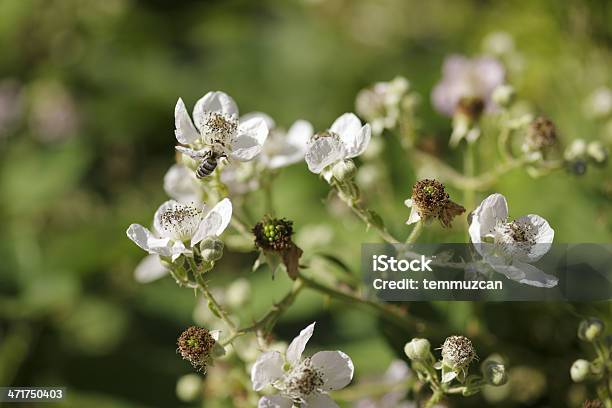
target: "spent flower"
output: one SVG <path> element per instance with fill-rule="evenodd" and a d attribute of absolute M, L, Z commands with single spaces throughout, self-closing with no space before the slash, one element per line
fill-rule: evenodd
<path fill-rule="evenodd" d="M 209 331 L 202 327 L 191 326 L 181 334 L 177 341 L 178 351 L 184 359 L 190 362 L 197 370 L 205 373 L 207 368 L 212 363 L 213 358 L 222 356 L 225 352 L 224 348 L 218 343 L 220 331 Z"/>
<path fill-rule="evenodd" d="M 330 391 L 342 389 L 352 381 L 354 370 L 353 362 L 350 357 L 341 351 L 321 351 L 316 353 L 311 357 L 302 358 L 306 344 L 313 334 L 315 322 L 302 331 L 290 344 L 285 353 L 277 351 L 269 351 L 261 354 L 253 366 L 251 372 L 251 382 L 255 391 L 261 391 L 265 386 L 272 385 L 279 393 L 275 395 L 263 396 L 259 402 L 259 407 L 267 407 L 290 408 L 294 406 L 299 406 L 313 408 L 332 408 L 337 406 L 327 393 Z"/>
<path fill-rule="evenodd" d="M 421 220 L 428 222 L 437 218 L 444 227 L 451 227 L 453 218 L 465 212 L 465 208 L 451 200 L 449 195 L 446 191 L 444 185 L 438 181 L 433 179 L 424 179 L 419 181 L 413 186 L 411 198 L 405 201 L 405 205 L 412 209 L 406 224 L 412 224 Z"/>
<path fill-rule="evenodd" d="M 256 264 L 256 267 L 263 263 L 268 263 L 274 276 L 275 271 L 280 263 L 284 264 L 288 274 L 292 279 L 296 279 L 299 273 L 299 260 L 303 252 L 292 240 L 293 232 L 293 222 L 289 220 L 268 217 L 264 217 L 264 219 L 256 224 L 252 231 L 254 235 L 256 247 L 262 252 Z"/>
<path fill-rule="evenodd" d="M 436 364 L 436 368 L 442 369 L 442 383 L 449 382 L 456 378 L 462 383 L 466 377 L 467 369 L 471 363 L 477 356 L 471 341 L 467 337 L 456 335 L 447 337 L 441 349 L 442 361 Z"/>

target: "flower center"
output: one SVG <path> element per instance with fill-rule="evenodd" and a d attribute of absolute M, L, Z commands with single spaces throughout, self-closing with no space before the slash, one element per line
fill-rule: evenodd
<path fill-rule="evenodd" d="M 286 382 L 286 392 L 289 397 L 298 402 L 304 402 L 304 399 L 320 389 L 324 383 L 322 373 L 313 367 L 310 358 L 307 358 L 291 371 Z"/>
<path fill-rule="evenodd" d="M 238 120 L 233 116 L 217 112 L 206 112 L 203 116 L 199 127 L 205 143 L 213 146 L 217 145 L 223 148 L 228 148 L 238 129 Z"/>
<path fill-rule="evenodd" d="M 177 341 L 178 349 L 182 357 L 192 363 L 193 366 L 199 369 L 205 369 L 206 366 L 210 358 L 211 352 L 216 342 L 209 332 L 209 331 L 204 328 L 193 326 L 183 332 Z"/>
<path fill-rule="evenodd" d="M 340 140 L 340 136 L 336 133 L 331 131 L 332 130 L 326 130 L 317 133 L 312 136 L 310 142 L 313 142 L 319 139 L 328 137 L 333 138 L 337 140 Z"/>
<path fill-rule="evenodd" d="M 189 204 L 179 204 L 163 211 L 160 215 L 160 226 L 163 231 L 158 231 L 164 236 L 165 236 L 183 241 L 190 239 L 195 233 L 201 220 L 202 215 L 202 211 L 194 206 Z"/>
<path fill-rule="evenodd" d="M 293 222 L 285 219 L 265 219 L 256 225 L 253 230 L 256 246 L 262 249 L 279 251 L 287 249 L 292 245 L 291 239 L 293 232 Z"/>

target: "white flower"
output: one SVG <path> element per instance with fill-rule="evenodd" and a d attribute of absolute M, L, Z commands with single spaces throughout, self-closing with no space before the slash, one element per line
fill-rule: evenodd
<path fill-rule="evenodd" d="M 595 118 L 604 118 L 612 113 L 612 89 L 603 86 L 594 90 L 589 96 L 585 102 L 584 107 L 585 113 L 589 116 Z"/>
<path fill-rule="evenodd" d="M 519 218 L 513 221 L 508 221 L 508 207 L 505 197 L 500 194 L 492 194 L 484 200 L 473 213 L 469 229 L 470 238 L 479 254 L 498 272 L 502 273 L 510 279 L 526 284 L 539 287 L 553 287 L 557 285 L 558 279 L 545 273 L 530 263 L 537 261 L 549 251 L 554 237 L 554 231 L 545 219 L 537 215 L 530 214 Z"/>
<path fill-rule="evenodd" d="M 344 160 L 359 156 L 364 152 L 368 145 L 371 135 L 371 128 L 369 124 L 362 125 L 357 116 L 351 113 L 345 113 L 335 120 L 328 131 L 320 133 L 314 136 L 309 143 L 305 158 L 310 171 L 317 174 L 322 173 L 328 182 L 331 178 L 331 166 Z"/>
<path fill-rule="evenodd" d="M 314 134 L 312 123 L 304 120 L 296 120 L 287 131 L 281 128 L 276 126 L 275 121 L 267 114 L 260 112 L 252 112 L 241 117 L 241 120 L 246 120 L 258 117 L 263 119 L 270 130 L 268 137 L 265 142 L 261 153 L 257 159 L 263 166 L 269 169 L 275 169 L 285 167 L 299 162 L 304 159 L 308 142 Z"/>
<path fill-rule="evenodd" d="M 416 404 L 403 400 L 407 392 L 399 390 L 401 391 L 390 391 L 377 398 L 366 398 L 358 400 L 354 405 L 354 408 L 414 408 Z M 384 375 L 381 386 L 392 387 L 396 387 L 406 381 L 412 374 L 408 364 L 402 360 L 394 360 L 389 366 Z"/>
<path fill-rule="evenodd" d="M 277 351 L 269 351 L 261 355 L 253 365 L 251 373 L 251 379 L 254 391 L 260 391 L 269 384 L 280 391 L 278 395 L 262 397 L 259 402 L 259 408 L 290 408 L 294 405 L 311 408 L 333 408 L 339 406 L 327 395 L 328 391 L 341 389 L 348 385 L 352 379 L 354 371 L 353 363 L 349 356 L 340 351 L 321 351 L 310 357 L 302 359 L 302 354 L 308 341 L 313 333 L 315 322 L 306 328 L 292 341 L 284 355 Z"/>
<path fill-rule="evenodd" d="M 204 206 L 192 204 L 180 203 L 174 200 L 170 200 L 162 204 L 155 213 L 154 220 L 154 233 L 139 224 L 132 224 L 127 230 L 127 236 L 141 248 L 151 254 L 169 258 L 174 261 L 183 254 L 188 255 L 192 254 L 191 248 L 208 236 L 219 236 L 225 229 L 231 220 L 232 206 L 229 199 L 223 199 L 206 214 Z"/>
<path fill-rule="evenodd" d="M 240 161 L 249 161 L 259 154 L 268 135 L 268 128 L 262 118 L 257 117 L 242 121 L 239 120 L 238 107 L 230 96 L 222 92 L 209 92 L 196 103 L 193 113 L 194 125 L 191 120 L 182 99 L 178 100 L 175 109 L 175 134 L 179 143 L 196 147 L 209 146 L 225 154 L 230 158 Z"/>
<path fill-rule="evenodd" d="M 175 164 L 167 171 L 164 177 L 163 186 L 166 193 L 172 198 L 180 202 L 202 202 L 202 191 L 201 186 L 192 170 L 181 164 Z"/>
<path fill-rule="evenodd" d="M 163 263 L 158 255 L 146 255 L 136 267 L 134 271 L 134 278 L 137 282 L 142 283 L 147 283 L 152 282 L 159 279 L 168 274 L 169 271 Z"/>
<path fill-rule="evenodd" d="M 372 132 L 376 135 L 381 134 L 384 129 L 392 129 L 397 125 L 400 115 L 400 104 L 405 95 L 407 94 L 410 86 L 408 81 L 403 77 L 399 76 L 388 82 L 378 82 L 368 88 L 361 90 L 356 97 L 356 109 L 357 113 L 370 122 L 372 127 Z"/>

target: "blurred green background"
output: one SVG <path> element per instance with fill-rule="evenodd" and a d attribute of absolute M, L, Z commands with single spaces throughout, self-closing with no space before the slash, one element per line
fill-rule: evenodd
<path fill-rule="evenodd" d="M 343 112 L 353 111 L 356 92 L 371 83 L 403 74 L 423 97 L 419 110 L 422 133 L 442 158 L 457 166 L 461 159 L 446 149 L 451 122 L 433 111 L 428 94 L 440 77 L 440 67 L 447 53 L 480 54 L 490 32 L 502 30 L 513 36 L 516 50 L 508 63 L 510 81 L 535 110 L 554 119 L 566 143 L 575 138 L 612 140 L 612 123 L 585 117 L 584 101 L 599 86 L 612 86 L 612 8 L 609 1 L 465 1 L 341 0 L 265 1 L 1 0 L 0 9 L 0 385 L 68 386 L 70 397 L 65 406 L 108 407 L 155 407 L 188 406 L 175 397 L 176 379 L 192 369 L 175 354 L 176 337 L 191 320 L 197 298 L 167 278 L 145 286 L 134 281 L 132 272 L 144 253 L 125 237 L 125 229 L 132 221 L 148 225 L 157 206 L 166 199 L 161 178 L 174 159 L 173 108 L 179 95 L 189 107 L 208 90 L 223 90 L 235 98 L 242 112 L 266 111 L 285 127 L 302 117 L 322 130 Z M 530 366 L 544 375 L 546 386 L 519 401 L 507 398 L 499 406 L 570 407 L 593 390 L 570 384 L 568 371 L 572 361 L 586 353 L 574 334 L 581 316 L 593 314 L 611 321 L 610 304 L 439 304 L 407 305 L 448 328 L 448 333 L 494 332 L 496 344 L 476 344 L 482 357 L 495 350 L 508 354 L 510 366 Z M 519 169 L 501 179 L 494 189 L 509 197 L 511 217 L 534 212 L 547 218 L 556 232 L 556 242 L 612 242 L 612 172 L 608 169 L 590 168 L 582 178 L 560 172 L 535 180 Z M 319 321 L 312 348 L 341 348 L 355 360 L 357 378 L 382 373 L 412 334 L 380 324 L 374 316 L 342 304 L 323 302 L 318 295 L 308 291 L 281 321 L 275 334 L 288 341 L 312 320 Z M 301 163 L 286 170 L 278 179 L 274 197 L 279 214 L 295 221 L 298 244 L 307 249 L 322 225 L 328 248 L 357 270 L 360 243 L 378 239 L 348 214 L 332 218 L 323 202 L 328 188 Z M 249 272 L 256 253 L 227 253 L 211 278 L 211 286 L 221 286 L 242 275 L 253 283 L 252 305 L 241 313 L 245 322 L 262 313 L 290 285 L 282 275 L 272 282 L 268 271 Z M 391 200 L 370 200 L 394 233 L 405 237 L 408 211 L 401 203 L 409 196 L 415 175 L 392 138 L 385 146 L 395 193 Z M 423 234 L 423 241 L 461 241 L 464 236 L 461 223 L 449 234 L 436 227 Z M 482 396 L 452 401 L 453 406 L 484 406 Z M 261 215 L 260 201 L 255 195 L 253 213 Z"/>

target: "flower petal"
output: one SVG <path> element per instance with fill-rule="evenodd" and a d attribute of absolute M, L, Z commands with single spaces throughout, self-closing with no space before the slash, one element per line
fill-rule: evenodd
<path fill-rule="evenodd" d="M 305 159 L 311 172 L 318 174 L 326 167 L 336 162 L 344 159 L 346 155 L 346 151 L 342 142 L 331 137 L 321 137 L 311 143 L 305 156 Z"/>
<path fill-rule="evenodd" d="M 160 205 L 154 215 L 154 226 L 156 233 L 163 238 L 170 238 L 174 240 L 188 240 L 192 238 L 196 232 L 202 220 L 202 216 L 203 212 L 201 206 L 190 203 L 181 203 L 175 200 L 169 200 Z M 182 209 L 186 209 L 190 211 L 179 211 L 183 213 L 177 220 L 172 217 L 172 213 Z M 169 213 L 171 219 L 168 220 Z"/>
<path fill-rule="evenodd" d="M 524 272 L 524 276 L 518 281 L 521 283 L 526 284 L 531 286 L 549 288 L 555 287 L 558 283 L 558 278 L 554 276 L 547 274 L 538 268 L 530 264 L 517 261 L 514 261 L 513 264 L 515 267 L 520 269 Z"/>
<path fill-rule="evenodd" d="M 184 104 L 183 100 L 179 98 L 176 104 L 174 113 L 175 117 L 175 136 L 179 143 L 186 144 L 190 144 L 196 141 L 200 136 L 200 135 L 193 124 Z"/>
<path fill-rule="evenodd" d="M 211 212 L 213 212 L 220 215 L 221 219 L 221 223 L 217 229 L 214 233 L 215 235 L 220 236 L 230 223 L 232 215 L 232 208 L 233 210 L 232 204 L 229 198 L 224 198 L 212 208 Z"/>
<path fill-rule="evenodd" d="M 420 214 L 418 212 L 417 208 L 414 206 L 411 207 L 411 211 L 409 217 L 409 218 L 406 222 L 407 225 L 413 224 L 421 220 Z"/>
<path fill-rule="evenodd" d="M 284 373 L 283 368 L 284 362 L 281 354 L 277 351 L 272 351 L 261 354 L 254 364 L 251 370 L 251 381 L 253 386 L 253 390 L 259 391 L 276 380 L 283 377 Z"/>
<path fill-rule="evenodd" d="M 526 261 L 533 262 L 538 260 L 550 250 L 554 237 L 554 231 L 546 220 L 539 215 L 529 214 L 516 220 L 515 223 L 523 227 L 523 228 L 531 233 L 529 239 L 536 243 L 531 246 Z"/>
<path fill-rule="evenodd" d="M 212 212 L 208 213 L 199 225 L 198 229 L 194 235 L 191 240 L 191 245 L 192 247 L 207 237 L 216 235 L 216 232 L 220 227 L 222 223 L 222 218 L 220 214 L 210 211 Z"/>
<path fill-rule="evenodd" d="M 137 245 L 142 249 L 148 252 L 150 251 L 149 244 L 149 239 L 153 237 L 152 233 L 146 228 L 139 224 L 131 224 L 128 228 L 126 232 L 127 236 Z"/>
<path fill-rule="evenodd" d="M 313 355 L 311 359 L 313 366 L 322 372 L 324 384 L 322 388 L 326 391 L 337 390 L 343 388 L 351 382 L 354 372 L 354 366 L 350 357 L 341 351 L 322 351 Z"/>
<path fill-rule="evenodd" d="M 481 243 L 484 237 L 493 234 L 496 225 L 498 221 L 505 221 L 508 216 L 508 206 L 505 197 L 500 194 L 496 193 L 489 196 L 481 202 L 481 204 L 471 213 L 471 220 L 468 232 L 472 243 Z"/>
<path fill-rule="evenodd" d="M 330 129 L 333 132 L 338 134 L 344 145 L 346 150 L 346 154 L 348 158 L 356 157 L 363 153 L 369 143 L 371 135 L 371 129 L 369 123 L 362 127 L 361 122 L 354 113 L 345 113 L 335 120 Z"/>
<path fill-rule="evenodd" d="M 141 261 L 137 266 L 134 271 L 134 277 L 137 282 L 142 283 L 147 283 L 152 282 L 161 278 L 168 274 L 168 269 L 162 264 L 160 259 L 158 255 L 149 255 L 144 258 Z"/>
<path fill-rule="evenodd" d="M 310 140 L 314 133 L 313 125 L 309 122 L 305 120 L 296 120 L 289 129 L 286 136 L 287 142 L 299 148 L 304 152 L 306 151 L 308 141 Z"/>
<path fill-rule="evenodd" d="M 328 395 L 319 393 L 315 393 L 308 397 L 306 401 L 303 405 L 306 408 L 339 408 L 338 404 Z"/>
<path fill-rule="evenodd" d="M 264 120 L 269 130 L 273 129 L 277 126 L 273 118 L 267 114 L 263 112 L 259 112 L 255 111 L 256 112 L 250 112 L 241 116 L 240 119 L 240 123 L 245 122 L 251 119 L 256 118 L 260 118 Z"/>
<path fill-rule="evenodd" d="M 240 123 L 237 136 L 232 141 L 230 156 L 233 158 L 240 161 L 247 161 L 251 160 L 261 152 L 263 145 L 267 138 L 269 130 L 264 120 L 261 118 L 256 117 Z"/>
<path fill-rule="evenodd" d="M 209 92 L 197 101 L 194 107 L 193 117 L 195 124 L 202 123 L 203 116 L 207 112 L 216 112 L 236 117 L 238 117 L 238 108 L 234 100 L 230 96 L 223 92 L 219 91 L 213 91 Z"/>
<path fill-rule="evenodd" d="M 272 396 L 267 396 L 261 397 L 258 403 L 258 408 L 292 408 L 293 404 L 292 400 L 278 395 L 274 395 Z"/>
<path fill-rule="evenodd" d="M 166 193 L 172 198 L 181 202 L 196 202 L 200 201 L 201 191 L 199 184 L 192 170 L 181 164 L 174 164 L 166 173 L 163 182 L 163 187 Z"/>
<path fill-rule="evenodd" d="M 311 337 L 313 333 L 316 322 L 314 322 L 301 331 L 299 335 L 293 339 L 287 349 L 286 356 L 287 362 L 294 366 L 300 361 L 303 352 L 305 348 L 307 343 Z"/>

